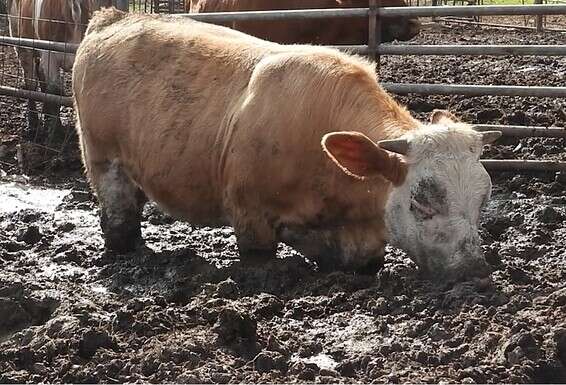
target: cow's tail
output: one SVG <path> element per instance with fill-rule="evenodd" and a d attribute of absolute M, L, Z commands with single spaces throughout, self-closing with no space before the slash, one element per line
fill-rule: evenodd
<path fill-rule="evenodd" d="M 78 0 L 73 0 L 71 6 L 71 14 L 73 22 L 75 25 L 79 25 L 81 22 L 81 18 L 83 10 L 82 7 L 81 2 Z"/>
<path fill-rule="evenodd" d="M 117 8 L 103 8 L 95 12 L 88 26 L 86 33 L 87 35 L 92 32 L 96 32 L 101 30 L 108 26 L 113 24 L 121 20 L 127 16 L 127 13 L 116 9 Z"/>

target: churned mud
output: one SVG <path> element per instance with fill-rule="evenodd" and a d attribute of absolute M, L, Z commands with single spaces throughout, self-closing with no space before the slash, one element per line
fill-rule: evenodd
<path fill-rule="evenodd" d="M 566 382 L 566 176 L 552 173 L 520 174 L 494 174 L 493 198 L 483 214 L 481 232 L 487 260 L 494 270 L 490 279 L 449 285 L 419 278 L 416 266 L 400 251 L 389 248 L 385 267 L 375 275 L 323 273 L 293 250 L 282 246 L 277 260 L 265 265 L 247 265 L 240 262 L 231 228 L 198 228 L 174 220 L 152 206 L 145 207 L 142 226 L 147 248 L 135 254 L 108 258 L 103 252 L 96 202 L 80 172 L 80 162 L 73 151 L 38 177 L 26 178 L 18 172 L 16 135 L 24 121 L 23 103 L 0 97 L 0 383 L 23 382 L 287 382 L 345 383 L 364 382 Z M 383 58 L 382 75 L 386 81 L 564 85 L 565 59 L 553 58 L 391 58 Z M 564 100 L 551 99 L 477 97 L 400 97 L 422 119 L 435 108 L 447 108 L 471 122 L 565 126 L 566 118 Z M 546 44 L 563 42 L 564 36 L 469 28 L 429 29 L 416 41 L 446 43 L 508 42 Z M 565 159 L 566 142 L 562 139 L 506 139 L 485 149 L 490 158 Z"/>

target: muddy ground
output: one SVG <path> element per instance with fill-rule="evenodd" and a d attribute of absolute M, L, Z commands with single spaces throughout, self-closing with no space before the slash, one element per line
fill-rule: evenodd
<path fill-rule="evenodd" d="M 493 383 L 566 382 L 566 176 L 549 173 L 520 174 L 494 173 L 494 195 L 482 218 L 483 249 L 494 271 L 489 283 L 464 282 L 452 286 L 420 279 L 415 265 L 401 252 L 389 248 L 385 267 L 375 275 L 321 273 L 290 248 L 281 247 L 278 262 L 265 267 L 240 265 L 231 228 L 198 228 L 171 219 L 152 206 L 145 207 L 143 230 L 148 248 L 134 255 L 111 258 L 104 256 L 95 200 L 89 192 L 74 151 L 54 154 L 35 176 L 21 175 L 16 158 L 17 134 L 24 124 L 23 103 L 0 97 L 0 162 L 2 183 L 0 187 L 0 382 L 143 382 L 428 382 Z M 557 58 L 429 57 L 384 57 L 381 74 L 385 81 L 551 85 L 564 86 L 566 60 Z M 565 100 L 533 98 L 411 96 L 399 98 L 418 116 L 426 119 L 433 108 L 448 108 L 469 122 L 566 126 Z M 564 44 L 566 35 L 455 27 L 429 27 L 414 43 L 501 43 Z M 486 147 L 486 157 L 566 160 L 565 139 L 502 139 L 495 145 Z M 0 49 L 0 68 L 14 67 L 12 51 Z"/>

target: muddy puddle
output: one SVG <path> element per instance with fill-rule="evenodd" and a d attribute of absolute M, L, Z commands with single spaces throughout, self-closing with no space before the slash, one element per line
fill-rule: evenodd
<path fill-rule="evenodd" d="M 58 205 L 62 203 L 64 197 L 70 193 L 70 190 L 52 189 L 48 188 L 34 187 L 21 182 L 0 182 L 0 213 L 11 213 L 26 209 L 49 212 L 53 212 Z"/>

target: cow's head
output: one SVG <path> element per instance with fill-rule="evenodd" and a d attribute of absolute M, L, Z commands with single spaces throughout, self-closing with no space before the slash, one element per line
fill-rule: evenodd
<path fill-rule="evenodd" d="M 62 9 L 62 14 L 64 15 L 64 19 L 71 27 L 70 33 L 67 36 L 69 42 L 80 43 L 85 33 L 89 20 L 91 12 L 91 4 L 92 0 L 67 0 L 61 3 Z"/>
<path fill-rule="evenodd" d="M 421 24 L 417 17 L 407 17 L 403 16 L 391 17 L 380 17 L 379 22 L 382 42 L 388 42 L 396 40 L 404 41 L 409 40 L 416 36 L 420 32 Z M 356 8 L 368 7 L 368 0 L 336 0 L 340 5 L 341 7 Z M 380 0 L 380 7 L 406 7 L 408 3 L 404 0 Z"/>
<path fill-rule="evenodd" d="M 111 0 L 89 0 L 89 6 L 91 13 L 102 8 L 105 8 L 114 6 L 115 1 Z"/>
<path fill-rule="evenodd" d="M 411 132 L 399 139 L 381 141 L 376 144 L 364 135 L 353 132 L 336 132 L 325 135 L 322 142 L 324 150 L 336 164 L 348 174 L 361 179 L 382 177 L 391 182 L 392 188 L 385 208 L 385 222 L 391 243 L 407 252 L 425 274 L 441 279 L 454 280 L 477 276 L 482 277 L 491 273 L 483 257 L 478 230 L 480 211 L 490 197 L 491 187 L 490 177 L 479 160 L 483 145 L 494 141 L 502 134 L 498 131 L 476 132 L 469 126 L 456 120 L 451 114 L 445 111 L 434 111 L 430 124 Z"/>
<path fill-rule="evenodd" d="M 396 16 L 398 17 L 381 17 L 381 40 L 387 42 L 396 40 L 403 41 L 409 40 L 418 35 L 421 28 L 421 23 L 417 17 Z M 407 5 L 406 0 L 381 0 L 381 6 L 386 7 L 406 7 Z"/>

